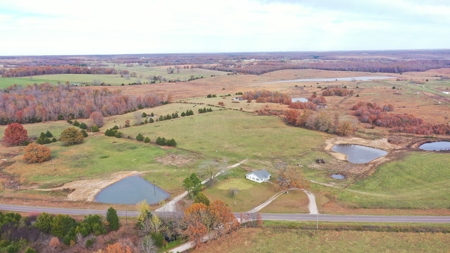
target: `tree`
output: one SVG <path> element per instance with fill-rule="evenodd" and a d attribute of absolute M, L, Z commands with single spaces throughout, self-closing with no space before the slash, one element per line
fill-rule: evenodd
<path fill-rule="evenodd" d="M 118 230 L 119 228 L 119 219 L 116 211 L 114 208 L 110 207 L 107 211 L 106 219 L 108 222 L 110 231 L 111 230 Z"/>
<path fill-rule="evenodd" d="M 87 124 L 86 124 L 83 122 L 82 122 L 79 127 L 84 130 L 88 128 Z"/>
<path fill-rule="evenodd" d="M 288 192 L 290 188 L 305 188 L 309 186 L 308 181 L 304 179 L 304 178 L 300 171 L 296 171 L 296 170 L 290 167 L 285 167 L 280 170 L 280 173 L 276 181 L 275 187 L 279 190 Z"/>
<path fill-rule="evenodd" d="M 167 141 L 167 145 L 169 146 L 176 147 L 177 145 L 176 141 L 172 138 L 171 140 Z"/>
<path fill-rule="evenodd" d="M 194 242 L 196 247 L 200 245 L 202 241 L 203 236 L 207 235 L 208 229 L 203 222 L 209 219 L 207 210 L 207 206 L 202 203 L 194 203 L 184 211 L 184 220 L 188 227 L 183 232 L 184 235 L 188 236 L 190 240 Z"/>
<path fill-rule="evenodd" d="M 131 249 L 130 247 L 126 245 L 122 245 L 121 243 L 114 243 L 116 244 L 112 244 L 108 245 L 104 251 L 104 253 L 132 253 Z"/>
<path fill-rule="evenodd" d="M 70 128 L 66 128 L 61 134 L 61 136 L 60 140 L 67 145 L 71 145 L 84 142 L 83 141 L 83 137 L 84 138 L 83 134 L 74 127 L 68 127 Z"/>
<path fill-rule="evenodd" d="M 49 243 L 49 245 L 53 250 L 60 245 L 60 242 L 58 238 L 56 237 L 52 237 Z"/>
<path fill-rule="evenodd" d="M 135 124 L 137 125 L 141 125 L 143 121 L 142 120 L 141 114 L 138 112 L 136 112 L 132 115 L 134 116 Z"/>
<path fill-rule="evenodd" d="M 34 143 L 30 143 L 24 150 L 24 154 L 23 159 L 26 163 L 41 163 L 50 160 L 51 156 L 51 150 L 45 146 Z"/>
<path fill-rule="evenodd" d="M 198 194 L 202 188 L 201 181 L 195 173 L 192 173 L 190 176 L 183 181 L 183 185 L 185 188 L 189 193 L 190 194 L 194 196 Z"/>
<path fill-rule="evenodd" d="M 47 213 L 43 212 L 37 218 L 35 224 L 34 222 L 34 226 L 44 233 L 50 233 L 51 229 L 51 226 L 54 216 L 51 215 Z"/>
<path fill-rule="evenodd" d="M 150 227 L 149 222 L 151 220 L 152 216 L 149 205 L 147 204 L 146 200 L 144 200 L 135 205 L 139 214 L 138 215 L 138 221 L 137 225 L 143 230 L 146 232 L 148 232 L 150 231 Z"/>
<path fill-rule="evenodd" d="M 98 126 L 94 125 L 91 127 L 91 131 L 94 132 L 99 132 L 99 130 Z"/>
<path fill-rule="evenodd" d="M 143 135 L 140 133 L 136 136 L 136 140 L 141 141 L 145 140 L 144 139 Z"/>
<path fill-rule="evenodd" d="M 50 131 L 47 130 L 45 134 L 45 136 L 49 138 L 53 137 L 53 136 Z"/>
<path fill-rule="evenodd" d="M 22 125 L 18 123 L 13 123 L 9 125 L 8 125 L 4 132 L 3 143 L 7 146 L 12 146 L 21 144 L 27 141 L 28 140 L 28 136 L 26 128 L 25 130 Z"/>
<path fill-rule="evenodd" d="M 93 124 L 100 128 L 101 127 L 104 125 L 104 120 L 103 115 L 102 113 L 98 111 L 95 111 L 91 113 L 89 118 L 92 120 Z"/>
<path fill-rule="evenodd" d="M 150 140 L 147 136 L 144 141 L 145 143 L 149 143 L 150 141 Z"/>
<path fill-rule="evenodd" d="M 336 133 L 339 135 L 345 136 L 352 135 L 355 131 L 355 129 L 353 125 L 350 121 L 344 120 L 341 121 L 340 120 L 336 129 Z"/>
<path fill-rule="evenodd" d="M 194 199 L 194 203 L 202 203 L 206 205 L 207 206 L 211 205 L 210 204 L 210 200 L 207 197 L 207 196 L 200 192 L 200 193 L 197 194 Z"/>
<path fill-rule="evenodd" d="M 60 238 L 64 238 L 72 229 L 75 229 L 76 225 L 76 221 L 71 217 L 67 215 L 58 214 L 52 219 L 51 226 L 51 230 L 50 232 L 51 234 Z"/>
<path fill-rule="evenodd" d="M 88 133 L 83 129 L 82 128 L 81 133 L 82 133 L 84 138 L 88 137 Z"/>
<path fill-rule="evenodd" d="M 157 251 L 157 249 L 154 244 L 153 240 L 151 236 L 147 235 L 142 240 L 139 246 L 139 248 L 140 252 L 145 253 L 153 253 Z"/>

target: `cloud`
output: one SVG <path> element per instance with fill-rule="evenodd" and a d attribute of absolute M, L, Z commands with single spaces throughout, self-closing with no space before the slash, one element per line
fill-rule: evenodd
<path fill-rule="evenodd" d="M 424 2 L 416 0 L 405 1 L 369 0 L 362 1 L 352 0 L 331 1 L 323 0 L 308 1 L 304 0 L 291 1 L 287 0 L 239 0 L 217 1 L 193 0 L 189 1 L 139 0 L 129 0 L 120 4 L 104 0 L 68 0 L 64 1 L 54 0 L 29 1 L 24 0 L 0 1 L 0 34 L 9 40 L 2 40 L 0 55 L 29 54 L 93 54 L 203 52 L 338 50 L 432 48 L 446 48 L 450 41 L 450 34 L 446 28 L 450 26 L 450 2 L 434 0 Z"/>

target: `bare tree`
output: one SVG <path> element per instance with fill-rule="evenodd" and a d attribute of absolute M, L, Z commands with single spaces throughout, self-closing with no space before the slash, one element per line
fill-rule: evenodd
<path fill-rule="evenodd" d="M 138 112 L 136 112 L 133 114 L 136 126 L 137 125 L 141 125 L 142 123 L 142 113 L 141 113 L 137 111 Z"/>
<path fill-rule="evenodd" d="M 155 245 L 154 244 L 153 240 L 150 235 L 146 235 L 142 240 L 139 246 L 139 251 L 142 253 L 152 253 L 157 252 L 157 249 Z"/>
<path fill-rule="evenodd" d="M 282 168 L 279 175 L 276 181 L 275 187 L 279 190 L 286 191 L 287 194 L 289 190 L 289 189 L 296 188 L 307 188 L 309 185 L 309 181 L 305 180 L 303 174 L 299 171 L 298 171 L 291 167 L 287 167 L 283 169 Z"/>

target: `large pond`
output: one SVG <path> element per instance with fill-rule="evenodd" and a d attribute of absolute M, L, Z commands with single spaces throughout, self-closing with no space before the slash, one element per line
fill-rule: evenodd
<path fill-rule="evenodd" d="M 103 189 L 100 193 L 96 195 L 95 200 L 97 202 L 113 204 L 136 204 L 144 200 L 146 200 L 148 204 L 155 204 L 160 202 L 168 198 L 170 194 L 137 175 L 135 175 L 123 179 Z"/>
<path fill-rule="evenodd" d="M 367 163 L 371 161 L 387 154 L 387 152 L 383 150 L 373 148 L 357 145 L 334 145 L 332 149 L 332 151 L 346 154 L 347 156 L 347 160 L 352 163 L 358 164 L 362 164 Z"/>
<path fill-rule="evenodd" d="M 324 82 L 343 81 L 361 81 L 380 80 L 394 78 L 396 77 L 388 76 L 360 76 L 358 77 L 352 77 L 332 78 L 319 78 L 303 79 L 285 80 L 281 81 L 277 81 L 277 83 L 292 82 Z"/>
<path fill-rule="evenodd" d="M 418 147 L 421 148 L 419 149 L 430 151 L 439 151 L 450 150 L 450 142 L 448 141 L 438 141 L 440 142 L 435 142 L 425 143 Z"/>
<path fill-rule="evenodd" d="M 300 102 L 304 103 L 308 102 L 308 99 L 301 97 L 297 97 L 299 98 L 292 98 L 291 101 L 294 102 Z"/>

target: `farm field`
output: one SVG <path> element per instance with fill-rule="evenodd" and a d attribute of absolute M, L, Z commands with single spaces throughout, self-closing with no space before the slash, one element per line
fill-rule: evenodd
<path fill-rule="evenodd" d="M 200 248 L 193 251 L 197 253 L 204 252 L 314 252 L 446 252 L 450 250 L 450 238 L 448 234 L 440 233 L 419 233 L 401 232 L 337 231 L 312 231 L 292 229 L 262 228 L 245 228 L 228 236 L 223 240 L 216 240 L 208 243 Z"/>
<path fill-rule="evenodd" d="M 339 200 L 352 206 L 358 208 L 393 208 L 422 209 L 449 208 L 448 186 L 450 182 L 450 170 L 447 168 L 450 161 L 449 155 L 445 153 L 419 152 L 411 152 L 403 158 L 384 164 L 378 168 L 372 176 L 356 182 L 338 195 Z"/>
<path fill-rule="evenodd" d="M 201 78 L 199 77 L 208 78 L 212 75 L 217 76 L 228 74 L 226 72 L 202 69 L 181 69 L 179 73 L 167 74 L 167 66 L 163 66 L 161 67 L 121 67 L 121 70 L 127 70 L 131 73 L 136 71 L 137 77 L 129 77 L 128 79 L 120 76 L 120 74 L 103 75 L 89 74 L 66 74 L 44 75 L 29 77 L 20 77 L 4 78 L 0 77 L 0 88 L 7 88 L 7 87 L 15 84 L 20 85 L 24 85 L 47 82 L 54 84 L 60 83 L 64 84 L 67 82 L 82 85 L 92 85 L 95 83 L 99 84 L 103 82 L 107 84 L 118 86 L 122 84 L 128 85 L 130 83 L 135 83 L 139 81 L 143 83 L 149 83 L 153 80 L 153 76 L 162 76 L 170 80 L 174 80 L 178 79 L 182 81 L 188 80 L 191 76 Z M 151 80 L 147 78 L 151 76 Z"/>

